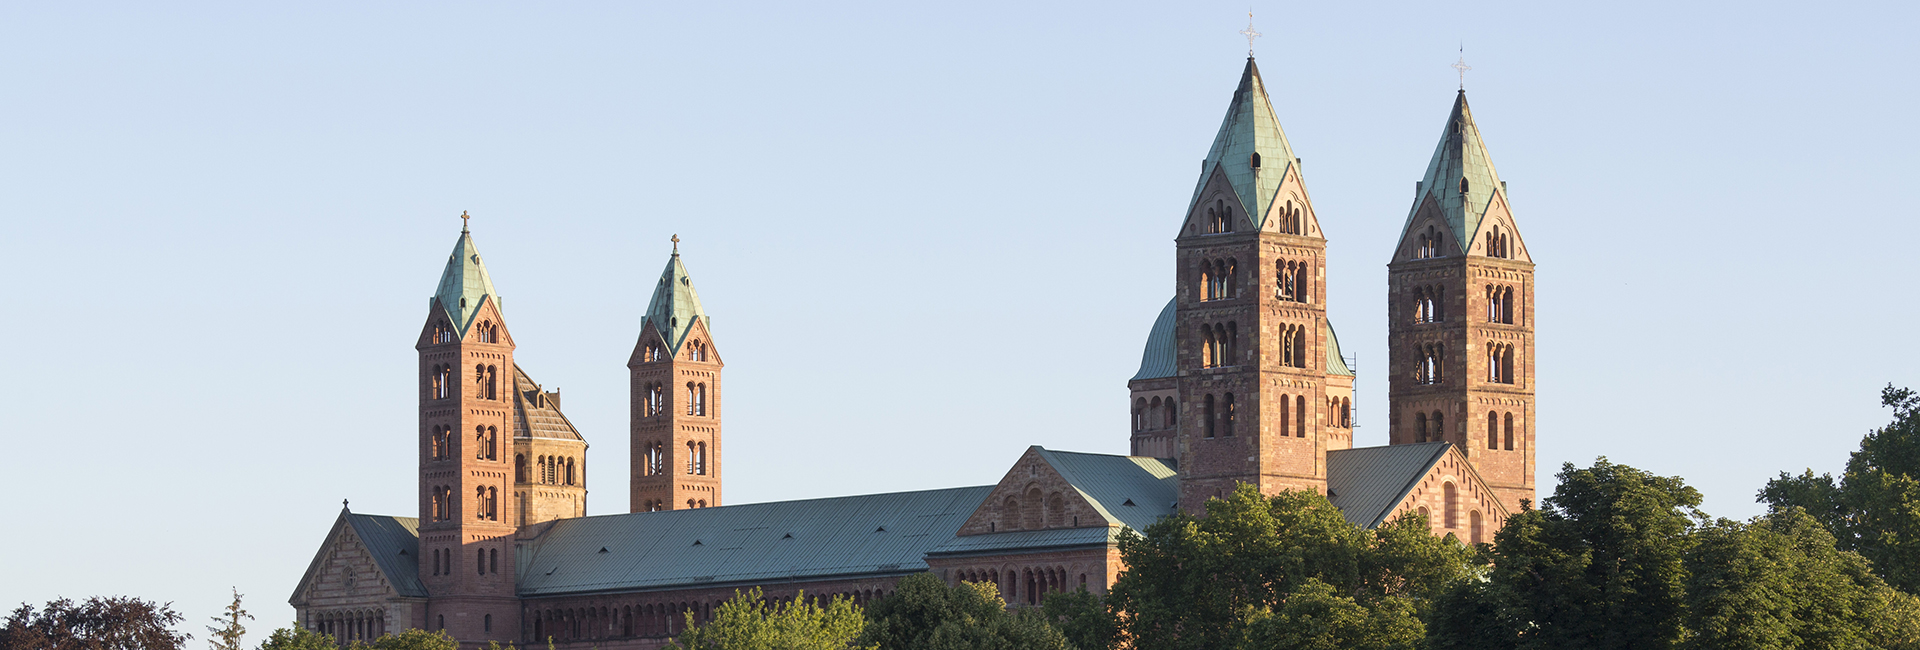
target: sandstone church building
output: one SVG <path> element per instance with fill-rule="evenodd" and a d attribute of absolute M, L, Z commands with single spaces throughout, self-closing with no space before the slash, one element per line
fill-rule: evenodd
<path fill-rule="evenodd" d="M 1266 492 L 1307 488 L 1324 493 L 1355 524 L 1371 528 L 1410 511 L 1428 514 L 1435 533 L 1479 543 L 1535 494 L 1533 266 L 1462 91 L 1455 100 L 1389 262 L 1389 445 L 1353 448 L 1353 373 L 1327 317 L 1328 240 L 1254 62 L 1249 59 L 1175 236 L 1174 294 L 1151 327 L 1139 371 L 1130 381 L 1131 456 L 1027 448 L 995 485 L 724 506 L 722 353 L 677 247 L 657 280 L 630 355 L 629 514 L 586 516 L 587 441 L 563 414 L 560 393 L 547 391 L 513 360 L 518 343 L 471 234 L 463 227 L 416 335 L 419 393 L 417 518 L 341 512 L 290 600 L 301 624 L 348 641 L 414 628 L 446 631 L 466 644 L 505 643 L 644 650 L 659 647 L 684 627 L 684 612 L 703 620 L 736 590 L 760 585 L 770 597 L 844 594 L 860 602 L 886 594 L 902 576 L 928 571 L 948 581 L 992 582 L 1014 606 L 1034 605 L 1050 590 L 1105 591 L 1123 569 L 1116 545 L 1123 527 L 1139 530 L 1176 511 L 1203 513 L 1205 501 L 1247 482 Z"/>

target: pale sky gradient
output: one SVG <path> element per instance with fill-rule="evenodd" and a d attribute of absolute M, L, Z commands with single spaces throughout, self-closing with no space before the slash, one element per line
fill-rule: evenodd
<path fill-rule="evenodd" d="M 415 515 L 415 334 L 466 209 L 527 371 L 553 389 L 590 442 L 590 513 L 625 511 L 627 361 L 652 284 L 677 232 L 725 361 L 725 501 L 736 503 L 994 483 L 1027 446 L 1124 454 L 1127 392 L 1150 322 L 1172 291 L 1172 238 L 1244 61 L 1242 3 L 423 3 L 16 3 L 0 10 L 0 299 L 13 485 L 0 542 L 0 605 L 117 593 L 175 602 L 196 634 L 237 585 L 265 631 L 292 619 L 286 600 L 346 497 L 358 512 Z M 1385 444 L 1385 265 L 1454 96 L 1456 48 L 1465 41 L 1470 99 L 1538 269 L 1539 455 L 1545 492 L 1559 463 L 1610 459 L 1689 480 L 1717 516 L 1754 516 L 1753 492 L 1779 470 L 1837 471 L 1862 434 L 1890 417 L 1876 403 L 1881 385 L 1920 385 L 1913 331 L 1920 47 L 1913 3 L 1419 3 L 1256 3 L 1259 61 L 1330 242 L 1330 314 L 1359 370 L 1358 445 Z"/>

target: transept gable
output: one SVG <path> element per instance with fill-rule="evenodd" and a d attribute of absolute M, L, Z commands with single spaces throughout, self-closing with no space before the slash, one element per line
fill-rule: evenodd
<path fill-rule="evenodd" d="M 1161 517 L 1176 511 L 1177 475 L 1166 461 L 1152 458 L 1054 451 L 1036 445 L 1027 450 L 956 533 L 960 537 L 1015 532 L 1084 528 L 1144 528 Z"/>
<path fill-rule="evenodd" d="M 1350 522 L 1368 529 L 1375 528 L 1401 515 L 1427 508 L 1438 530 L 1443 530 L 1446 487 L 1453 486 L 1457 507 L 1464 511 L 1477 510 L 1486 514 L 1488 530 L 1495 528 L 1508 514 L 1460 447 L 1448 442 L 1429 442 L 1331 451 L 1328 455 L 1328 496 Z"/>
<path fill-rule="evenodd" d="M 1510 514 L 1500 500 L 1478 473 L 1477 468 L 1458 445 L 1439 443 L 1447 446 L 1445 453 L 1416 480 L 1409 485 L 1400 500 L 1379 518 L 1382 523 L 1404 515 L 1425 510 L 1436 534 L 1453 532 L 1464 542 L 1475 542 L 1470 537 L 1470 522 L 1474 513 L 1481 513 L 1482 541 L 1490 541 L 1492 534 Z M 1454 521 L 1447 521 L 1448 487 L 1453 489 Z"/>
<path fill-rule="evenodd" d="M 343 509 L 297 586 L 289 603 L 295 606 L 303 606 L 320 600 L 347 599 L 363 600 L 396 597 L 424 597 L 428 594 L 418 578 L 417 531 L 414 519 L 371 515 L 356 515 Z"/>

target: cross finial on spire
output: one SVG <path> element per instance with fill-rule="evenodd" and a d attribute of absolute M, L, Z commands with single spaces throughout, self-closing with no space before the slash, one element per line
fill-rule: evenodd
<path fill-rule="evenodd" d="M 1253 24 L 1253 13 L 1251 7 L 1248 12 L 1249 20 L 1249 24 L 1247 28 L 1237 33 L 1245 35 L 1249 44 L 1249 58 L 1253 57 L 1253 45 L 1254 39 L 1263 35 L 1255 30 Z"/>
<path fill-rule="evenodd" d="M 680 241 L 676 233 L 671 238 L 673 245 L 673 254 L 678 255 L 677 246 Z"/>
<path fill-rule="evenodd" d="M 1460 50 L 1460 57 L 1458 61 L 1450 66 L 1458 71 L 1459 75 L 1459 89 L 1464 92 L 1464 74 L 1473 68 L 1467 65 L 1464 59 L 1464 47 L 1462 43 Z"/>
<path fill-rule="evenodd" d="M 349 503 L 347 499 L 343 499 L 342 503 L 343 507 L 343 510 L 350 510 Z"/>
<path fill-rule="evenodd" d="M 464 209 L 460 218 L 463 220 L 462 229 L 462 233 L 468 233 L 468 221 L 470 217 L 467 212 Z"/>

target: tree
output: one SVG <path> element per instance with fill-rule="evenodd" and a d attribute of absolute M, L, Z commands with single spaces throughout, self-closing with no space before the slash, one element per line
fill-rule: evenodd
<path fill-rule="evenodd" d="M 1107 604 L 1121 622 L 1121 634 L 1134 648 L 1170 650 L 1258 647 L 1315 647 L 1329 643 L 1362 647 L 1396 647 L 1425 634 L 1422 620 L 1437 593 L 1475 573 L 1474 552 L 1451 537 L 1434 538 L 1424 517 L 1409 514 L 1370 532 L 1352 523 L 1322 495 L 1311 491 L 1286 491 L 1267 498 L 1251 485 L 1242 485 L 1226 499 L 1208 500 L 1203 519 L 1178 513 L 1153 524 L 1143 535 L 1127 531 L 1119 543 L 1126 569 L 1110 591 Z M 1284 628 L 1295 624 L 1322 626 L 1315 633 Z"/>
<path fill-rule="evenodd" d="M 1815 476 L 1810 469 L 1797 477 L 1784 472 L 1761 490 L 1758 496 L 1776 514 L 1795 507 L 1803 508 L 1833 534 L 1840 549 L 1854 551 L 1871 561 L 1876 572 L 1892 586 L 1910 593 L 1920 592 L 1920 396 L 1910 389 L 1888 386 L 1882 390 L 1882 405 L 1894 408 L 1894 421 L 1863 436 L 1859 450 L 1851 454 L 1844 474 L 1838 482 L 1830 475 Z"/>
<path fill-rule="evenodd" d="M 963 583 L 951 587 L 935 575 L 922 573 L 908 576 L 899 582 L 894 593 L 871 602 L 867 609 L 868 621 L 858 643 L 885 650 L 1068 650 L 1067 639 L 1038 613 L 1031 610 L 1009 611 L 995 586 L 987 583 Z"/>
<path fill-rule="evenodd" d="M 1070 592 L 1051 592 L 1045 598 L 1042 605 L 1042 613 L 1045 619 L 1066 638 L 1070 647 L 1076 650 L 1106 650 L 1114 645 L 1117 639 L 1119 623 L 1100 596 L 1089 592 L 1084 587 Z"/>
<path fill-rule="evenodd" d="M 378 650 L 458 650 L 459 646 L 457 641 L 443 630 L 431 631 L 411 627 L 397 634 L 386 634 L 379 637 L 370 644 L 355 643 L 354 647 Z"/>
<path fill-rule="evenodd" d="M 1555 495 L 1543 501 L 1542 507 L 1511 514 L 1494 539 L 1488 585 L 1460 587 L 1446 592 L 1433 625 L 1435 647 L 1646 649 L 1674 647 L 1684 636 L 1686 576 L 1684 561 L 1702 497 L 1676 477 L 1661 477 L 1600 458 L 1591 469 L 1563 465 Z"/>
<path fill-rule="evenodd" d="M 1858 554 L 1837 550 L 1833 538 L 1815 518 L 1796 508 L 1747 522 L 1720 520 L 1698 530 L 1696 543 L 1687 555 L 1689 647 L 1714 649 L 1899 647 L 1920 640 L 1920 614 L 1914 598 L 1887 586 Z"/>
<path fill-rule="evenodd" d="M 865 622 L 860 609 L 844 597 L 834 597 L 826 607 L 817 606 L 801 592 L 792 599 L 769 603 L 758 586 L 745 593 L 736 590 L 734 597 L 714 610 L 713 618 L 707 624 L 698 626 L 692 613 L 686 615 L 687 628 L 670 647 L 679 650 L 835 650 L 848 648 L 861 633 Z"/>
<path fill-rule="evenodd" d="M 233 601 L 225 609 L 226 615 L 211 617 L 216 626 L 208 626 L 209 639 L 212 650 L 242 650 L 241 643 L 247 630 L 241 623 L 242 619 L 253 620 L 252 616 L 242 608 L 242 597 L 237 591 L 237 587 L 233 589 Z"/>
<path fill-rule="evenodd" d="M 294 622 L 290 627 L 276 629 L 259 645 L 258 650 L 337 650 L 337 644 L 332 636 L 306 628 Z"/>
<path fill-rule="evenodd" d="M 50 601 L 39 611 L 24 603 L 14 610 L 0 630 L 0 647 L 9 650 L 178 650 L 191 635 L 173 632 L 171 627 L 182 620 L 182 616 L 173 610 L 170 603 L 158 604 L 135 597 L 92 597 L 77 605 L 67 598 Z"/>

